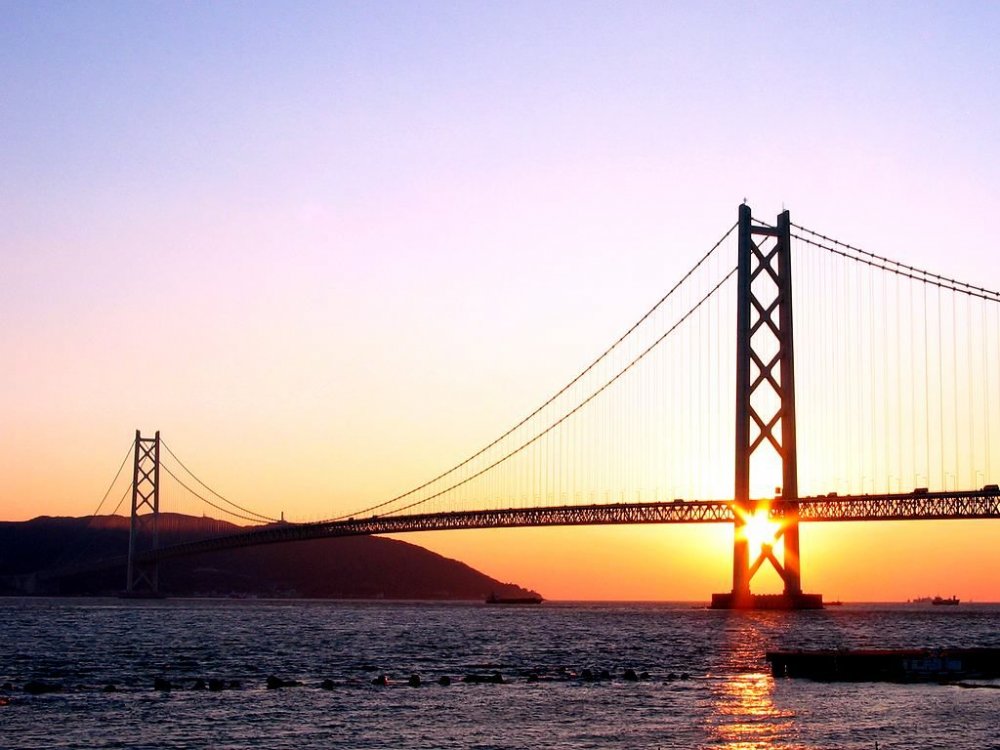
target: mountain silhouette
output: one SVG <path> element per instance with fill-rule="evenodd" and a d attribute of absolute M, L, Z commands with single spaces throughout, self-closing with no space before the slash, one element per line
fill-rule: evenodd
<path fill-rule="evenodd" d="M 481 600 L 494 593 L 501 596 L 525 596 L 533 593 L 514 584 L 500 582 L 464 564 L 409 543 L 386 538 L 361 536 L 276 544 L 203 554 L 171 560 L 159 566 L 160 591 L 171 596 L 250 596 L 307 598 Z M 0 522 L 0 594 L 113 595 L 124 589 L 125 566 L 53 578 L 44 575 L 46 570 L 67 568 L 128 553 L 129 518 L 118 516 L 99 516 L 90 518 L 40 517 L 24 522 Z M 209 518 L 163 513 L 159 520 L 159 539 L 162 546 L 243 531 L 243 527 Z"/>

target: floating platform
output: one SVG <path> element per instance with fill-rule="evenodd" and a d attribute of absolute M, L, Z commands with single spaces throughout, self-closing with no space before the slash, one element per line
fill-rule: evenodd
<path fill-rule="evenodd" d="M 730 592 L 712 595 L 710 609 L 771 610 L 814 610 L 823 608 L 822 594 L 752 594 L 748 597 L 735 595 Z"/>
<path fill-rule="evenodd" d="M 820 681 L 844 681 L 937 682 L 964 679 L 991 679 L 1000 677 L 1000 648 L 947 648 L 933 649 L 775 651 L 767 652 L 766 656 L 775 677 L 803 678 Z"/>

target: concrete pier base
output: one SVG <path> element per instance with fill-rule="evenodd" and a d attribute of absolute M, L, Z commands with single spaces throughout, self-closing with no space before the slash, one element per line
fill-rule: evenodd
<path fill-rule="evenodd" d="M 766 610 L 790 610 L 823 609 L 822 594 L 751 594 L 747 596 L 739 596 L 731 592 L 713 594 L 710 609 Z"/>

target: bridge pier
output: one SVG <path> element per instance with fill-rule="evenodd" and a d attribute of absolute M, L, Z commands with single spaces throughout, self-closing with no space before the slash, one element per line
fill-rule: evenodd
<path fill-rule="evenodd" d="M 745 204 L 739 207 L 737 278 L 737 326 L 733 584 L 732 592 L 712 595 L 712 609 L 813 609 L 822 607 L 822 595 L 802 593 L 798 526 L 799 522 L 798 505 L 791 266 L 791 224 L 788 210 L 781 213 L 773 227 L 753 223 L 751 208 Z M 764 507 L 750 496 L 751 457 L 759 450 L 773 450 L 782 465 L 782 487 L 767 512 L 780 515 L 780 527 L 751 564 L 748 523 Z M 759 595 L 751 593 L 750 582 L 763 563 L 771 564 L 784 581 L 784 593 L 776 595 Z M 774 554 L 773 544 L 783 536 L 782 562 Z M 775 244 L 766 247 L 772 237 Z M 750 435 L 754 425 L 757 435 Z"/>
<path fill-rule="evenodd" d="M 792 610 L 823 609 L 822 595 L 800 593 L 796 595 L 783 593 L 777 594 L 750 594 L 745 597 L 736 597 L 730 592 L 712 594 L 711 609 L 766 610 Z"/>

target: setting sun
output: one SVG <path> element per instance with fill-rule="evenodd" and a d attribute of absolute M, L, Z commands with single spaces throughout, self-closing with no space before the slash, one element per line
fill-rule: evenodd
<path fill-rule="evenodd" d="M 774 546 L 778 540 L 778 536 L 782 525 L 770 519 L 766 508 L 762 508 L 745 517 L 745 522 L 739 532 L 748 542 L 751 560 L 757 558 L 765 545 Z"/>

